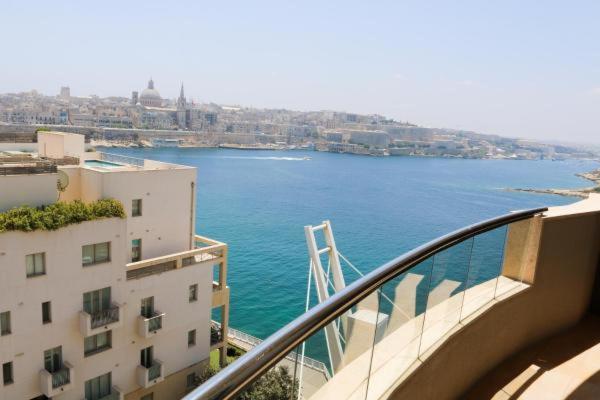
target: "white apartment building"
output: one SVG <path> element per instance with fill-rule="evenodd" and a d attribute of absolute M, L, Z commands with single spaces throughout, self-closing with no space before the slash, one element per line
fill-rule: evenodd
<path fill-rule="evenodd" d="M 38 136 L 40 158 L 0 154 L 0 213 L 19 205 L 41 206 L 60 201 L 80 200 L 87 203 L 106 198 L 116 199 L 123 204 L 127 216 L 100 219 L 69 225 L 56 230 L 14 231 L 0 232 L 0 361 L 1 367 L 0 400 L 53 398 L 82 400 L 139 399 L 147 400 L 178 399 L 194 386 L 195 377 L 206 368 L 211 350 L 219 349 L 221 362 L 225 360 L 229 305 L 229 289 L 226 284 L 227 262 L 227 245 L 195 234 L 196 186 L 196 168 L 84 151 L 83 135 L 41 131 Z M 221 324 L 210 323 L 215 310 L 220 314 Z"/>

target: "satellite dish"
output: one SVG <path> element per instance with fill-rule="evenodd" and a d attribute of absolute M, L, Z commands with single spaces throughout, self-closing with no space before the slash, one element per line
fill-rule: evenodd
<path fill-rule="evenodd" d="M 58 198 L 59 200 L 60 198 L 60 193 L 65 191 L 69 184 L 69 177 L 64 171 L 60 170 L 58 170 L 57 190 L 59 191 Z"/>

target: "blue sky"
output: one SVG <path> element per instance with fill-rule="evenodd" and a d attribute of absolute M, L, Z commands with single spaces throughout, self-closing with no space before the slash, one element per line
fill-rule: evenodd
<path fill-rule="evenodd" d="M 427 126 L 458 128 L 505 135 L 541 139 L 600 143 L 600 2 L 480 1 L 310 1 L 194 2 L 162 1 L 42 2 L 2 0 L 0 15 L 0 33 L 3 37 L 0 64 L 0 93 L 36 89 L 47 94 L 57 94 L 61 85 L 69 85 L 73 95 L 129 96 L 132 90 L 142 90 L 151 75 L 163 97 L 177 97 L 181 80 L 189 97 L 197 101 L 304 110 L 328 109 L 362 113 L 377 113 Z"/>

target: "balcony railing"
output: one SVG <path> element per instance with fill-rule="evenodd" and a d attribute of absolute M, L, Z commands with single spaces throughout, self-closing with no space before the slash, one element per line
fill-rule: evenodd
<path fill-rule="evenodd" d="M 97 152 L 100 156 L 100 160 L 105 161 L 128 165 L 137 167 L 142 168 L 144 167 L 144 159 L 142 159 L 115 154 L 102 152 Z"/>
<path fill-rule="evenodd" d="M 9 163 L 4 163 L 0 164 L 0 175 L 10 175 L 33 174 L 57 173 L 57 165 L 49 162 L 39 161 L 37 162 Z"/>
<path fill-rule="evenodd" d="M 84 311 L 80 311 L 80 332 L 85 338 L 110 329 L 116 329 L 122 325 L 122 317 L 123 307 L 117 303 L 112 303 L 109 308 L 90 314 Z"/>
<path fill-rule="evenodd" d="M 512 213 L 469 226 L 434 240 L 387 263 L 330 296 L 304 314 L 281 329 L 196 389 L 185 396 L 184 400 L 233 399 L 271 369 L 286 366 L 293 373 L 286 398 L 318 399 L 383 398 L 388 390 L 411 371 L 411 367 L 421 362 L 447 338 L 480 313 L 506 298 L 529 288 L 529 272 L 524 269 L 527 247 L 505 248 L 505 244 L 533 226 L 539 218 L 532 218 L 547 210 L 543 208 Z M 327 365 L 331 376 L 302 373 L 306 354 Z"/>
<path fill-rule="evenodd" d="M 149 368 L 142 365 L 138 365 L 137 370 L 137 377 L 138 383 L 142 388 L 147 388 L 164 380 L 164 366 L 162 362 L 158 359 L 154 359 L 152 364 Z"/>
<path fill-rule="evenodd" d="M 213 346 L 221 344 L 224 340 L 223 334 L 223 330 L 221 326 L 222 325 L 215 321 L 212 321 L 211 324 L 210 345 Z"/>
<path fill-rule="evenodd" d="M 130 263 L 126 265 L 127 273 L 127 279 L 139 279 L 148 276 L 158 274 L 177 269 L 208 261 L 219 262 L 225 254 L 227 248 L 226 244 L 205 238 L 201 241 L 196 240 L 196 247 L 195 249 L 146 260 Z M 201 243 L 205 243 L 210 240 L 209 245 L 201 246 Z M 196 236 L 197 239 L 202 237 Z"/>
<path fill-rule="evenodd" d="M 62 368 L 54 372 L 50 372 L 43 368 L 40 372 L 40 390 L 46 397 L 53 397 L 72 388 L 74 381 L 74 370 L 72 365 L 65 361 Z"/>
<path fill-rule="evenodd" d="M 162 314 L 158 314 L 149 319 L 148 328 L 149 331 L 156 331 L 162 328 L 162 319 L 163 315 Z"/>
<path fill-rule="evenodd" d="M 160 377 L 161 375 L 161 364 L 157 363 L 155 363 L 149 368 L 148 369 L 148 379 L 150 380 L 154 380 Z"/>
<path fill-rule="evenodd" d="M 52 373 L 52 385 L 53 389 L 55 389 L 70 383 L 70 370 L 67 368 L 63 368 L 59 370 Z"/>
<path fill-rule="evenodd" d="M 158 311 L 153 312 L 151 317 L 146 317 L 142 315 L 138 316 L 138 333 L 141 337 L 145 337 L 147 338 L 152 336 L 162 329 L 165 315 L 165 313 L 161 313 Z"/>
<path fill-rule="evenodd" d="M 110 308 L 91 314 L 91 328 L 93 329 L 113 323 L 119 321 L 119 305 L 113 304 Z"/>

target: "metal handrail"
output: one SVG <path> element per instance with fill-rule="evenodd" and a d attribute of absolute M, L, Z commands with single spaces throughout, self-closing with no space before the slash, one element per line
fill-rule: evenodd
<path fill-rule="evenodd" d="M 113 303 L 109 308 L 95 312 L 90 314 L 91 318 L 91 328 L 93 329 L 113 323 L 119 321 L 119 304 Z"/>
<path fill-rule="evenodd" d="M 389 281 L 410 269 L 431 256 L 475 236 L 508 224 L 526 219 L 548 210 L 545 207 L 514 212 L 479 222 L 457 230 L 426 243 L 386 263 L 333 295 L 280 329 L 255 348 L 243 355 L 216 375 L 181 399 L 186 400 L 231 399 L 263 373 L 275 365 L 297 346 Z"/>

